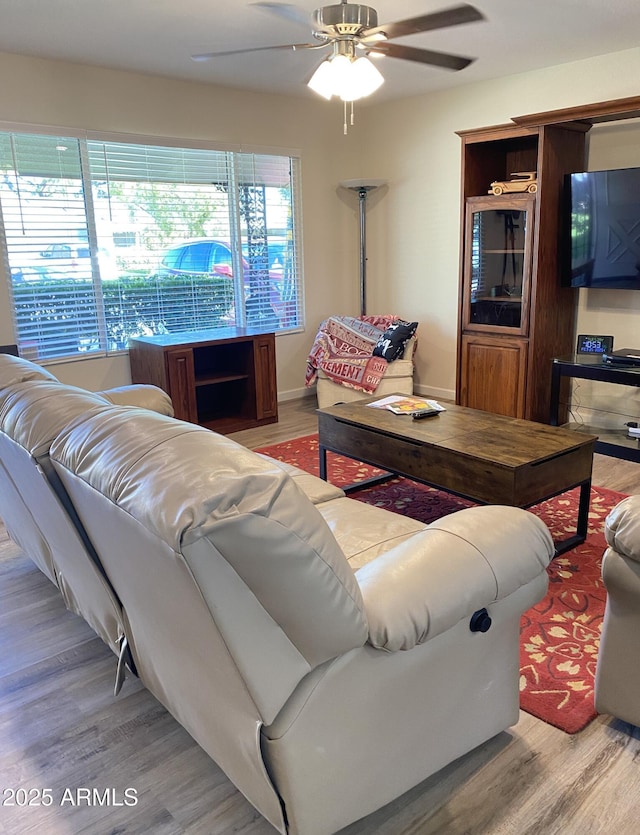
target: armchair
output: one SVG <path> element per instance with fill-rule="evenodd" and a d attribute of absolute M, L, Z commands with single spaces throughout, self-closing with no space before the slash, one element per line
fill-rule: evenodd
<path fill-rule="evenodd" d="M 377 344 L 384 339 L 385 331 L 400 321 L 397 316 L 365 316 L 357 318 L 335 316 L 326 320 L 321 325 L 308 358 L 307 386 L 317 380 L 317 396 L 319 408 L 324 408 L 339 402 L 351 402 L 373 393 L 381 397 L 394 393 L 413 395 L 414 353 L 418 341 L 411 331 L 415 332 L 416 323 L 401 336 L 385 357 L 373 354 Z"/>
<path fill-rule="evenodd" d="M 624 498 L 608 515 L 605 526 L 605 535 L 608 547 L 605 552 L 602 565 L 602 576 L 607 592 L 607 600 L 597 663 L 595 685 L 595 707 L 598 712 L 610 714 L 629 723 L 640 726 L 640 494 Z"/>

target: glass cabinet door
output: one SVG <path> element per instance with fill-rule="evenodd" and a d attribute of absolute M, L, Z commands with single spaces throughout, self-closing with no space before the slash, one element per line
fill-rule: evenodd
<path fill-rule="evenodd" d="M 527 334 L 532 231 L 535 197 L 529 195 L 471 197 L 466 202 L 464 270 L 463 327 L 467 330 Z"/>

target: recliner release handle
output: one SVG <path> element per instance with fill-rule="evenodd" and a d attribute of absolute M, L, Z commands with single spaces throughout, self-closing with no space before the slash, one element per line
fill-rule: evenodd
<path fill-rule="evenodd" d="M 471 617 L 470 624 L 470 630 L 473 632 L 480 632 L 484 633 L 488 631 L 492 623 L 491 618 L 486 608 L 483 608 L 473 613 Z"/>

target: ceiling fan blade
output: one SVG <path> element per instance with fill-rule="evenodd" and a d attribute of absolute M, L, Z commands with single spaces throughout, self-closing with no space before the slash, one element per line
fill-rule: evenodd
<path fill-rule="evenodd" d="M 368 48 L 368 52 L 422 63 L 456 71 L 463 69 L 476 59 L 400 45 L 382 42 Z"/>
<path fill-rule="evenodd" d="M 305 10 L 292 4 L 276 2 L 253 2 L 248 5 L 256 6 L 269 13 L 273 14 L 290 21 L 309 27 L 310 25 L 310 14 Z"/>
<path fill-rule="evenodd" d="M 329 44 L 314 44 L 302 43 L 300 44 L 293 44 L 266 46 L 226 51 L 195 54 L 190 56 L 193 61 L 198 62 L 208 61 L 217 57 L 257 52 L 273 50 L 289 50 L 293 51 L 305 49 L 314 49 L 323 48 Z"/>
<path fill-rule="evenodd" d="M 361 40 L 365 44 L 371 36 L 375 36 L 384 33 L 388 39 L 392 39 L 407 35 L 453 26 L 485 19 L 481 12 L 471 5 L 462 4 L 457 6 L 437 12 L 393 23 L 385 24 L 369 29 L 362 33 Z"/>

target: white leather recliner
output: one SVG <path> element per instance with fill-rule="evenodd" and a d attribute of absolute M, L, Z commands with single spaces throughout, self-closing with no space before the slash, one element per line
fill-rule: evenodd
<path fill-rule="evenodd" d="M 483 507 L 464 510 L 427 525 L 346 497 L 341 490 L 207 430 L 141 409 L 105 405 L 76 416 L 51 444 L 50 458 L 123 606 L 135 665 L 143 682 L 210 755 L 257 809 L 283 834 L 320 835 L 332 833 L 383 805 L 518 720 L 519 622 L 521 614 L 545 594 L 553 544 L 547 527 L 531 513 L 515 508 Z"/>
<path fill-rule="evenodd" d="M 640 494 L 624 498 L 609 514 L 605 524 L 605 536 L 608 546 L 602 562 L 602 576 L 607 592 L 607 598 L 597 663 L 595 685 L 595 707 L 598 712 L 608 714 L 640 727 Z"/>

